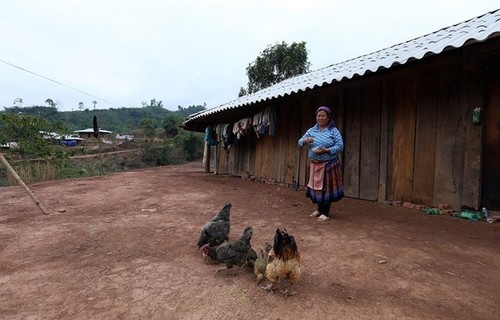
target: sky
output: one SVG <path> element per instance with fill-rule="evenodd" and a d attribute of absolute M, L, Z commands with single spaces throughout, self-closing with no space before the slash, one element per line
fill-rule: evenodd
<path fill-rule="evenodd" d="M 46 99 L 53 99 L 60 111 L 79 110 L 80 101 L 90 110 L 126 107 L 141 107 L 143 102 L 162 101 L 164 107 L 173 111 L 195 105 L 205 105 L 209 109 L 237 99 L 240 88 L 247 86 L 246 68 L 269 46 L 281 43 L 305 42 L 312 71 L 404 42 L 500 8 L 500 1 L 474 0 L 386 0 L 372 1 L 350 0 L 145 0 L 0 0 L 0 109 L 13 106 L 16 99 L 22 99 L 22 106 L 47 106 Z"/>

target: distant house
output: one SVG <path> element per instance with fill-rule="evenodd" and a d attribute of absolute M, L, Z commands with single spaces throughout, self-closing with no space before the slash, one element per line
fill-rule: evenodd
<path fill-rule="evenodd" d="M 218 172 L 244 176 L 249 175 L 287 185 L 306 186 L 309 172 L 307 165 L 306 148 L 298 148 L 297 140 L 315 121 L 315 110 L 322 105 L 331 106 L 339 129 L 343 135 L 345 147 L 342 154 L 345 192 L 349 197 L 374 201 L 401 201 L 432 206 L 447 204 L 453 209 L 459 209 L 463 206 L 477 208 L 484 206 L 492 210 L 500 209 L 500 9 L 387 48 L 288 79 L 272 86 L 213 108 L 192 115 L 182 124 L 186 130 L 213 133 L 219 128 L 238 128 L 252 119 L 256 133 L 250 130 L 230 148 L 222 140 L 213 148 L 215 152 L 215 168 Z M 274 121 L 261 121 L 266 112 Z"/>
<path fill-rule="evenodd" d="M 73 134 L 69 135 L 66 135 L 62 136 L 60 140 L 61 140 L 60 144 L 62 145 L 69 146 L 74 146 L 79 145 L 85 141 L 86 139 L 80 137 L 79 134 Z"/>
<path fill-rule="evenodd" d="M 131 134 L 116 134 L 115 138 L 118 140 L 133 140 L 134 138 L 135 137 Z"/>
<path fill-rule="evenodd" d="M 15 142 L 7 142 L 9 143 L 1 144 L 0 145 L 0 149 L 7 149 L 11 148 L 14 149 L 18 147 L 18 144 Z"/>
<path fill-rule="evenodd" d="M 73 131 L 74 133 L 78 133 L 82 139 L 83 138 L 89 139 L 94 138 L 94 133 L 93 128 L 88 128 L 86 129 Z M 106 130 L 102 129 L 99 129 L 99 132 L 102 137 L 107 137 L 113 132 L 111 131 Z"/>
<path fill-rule="evenodd" d="M 55 132 L 38 131 L 41 135 L 42 134 L 44 139 L 50 140 L 56 142 L 59 144 L 66 146 L 74 146 L 78 145 L 84 141 L 86 140 L 82 138 L 77 134 L 65 135 L 61 135 Z"/>
<path fill-rule="evenodd" d="M 52 140 L 56 140 L 60 139 L 60 135 L 58 133 L 54 132 L 39 131 L 40 134 L 42 134 L 44 139 Z"/>

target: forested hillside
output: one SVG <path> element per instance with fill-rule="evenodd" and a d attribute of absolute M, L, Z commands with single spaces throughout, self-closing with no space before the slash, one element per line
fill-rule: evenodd
<path fill-rule="evenodd" d="M 152 125 L 158 128 L 162 128 L 166 118 L 168 119 L 172 117 L 181 120 L 185 118 L 189 115 L 205 109 L 205 106 L 200 105 L 185 107 L 178 106 L 178 111 L 173 111 L 166 109 L 154 102 L 153 98 L 151 105 L 146 105 L 140 108 L 117 108 L 75 111 L 58 111 L 55 106 L 5 107 L 5 113 L 20 114 L 35 116 L 45 119 L 54 124 L 58 123 L 62 125 L 68 133 L 78 130 L 92 127 L 92 120 L 94 115 L 98 118 L 101 129 L 109 130 L 115 133 L 127 134 L 138 128 L 143 128 L 145 123 L 151 126 Z"/>
<path fill-rule="evenodd" d="M 107 172 L 132 170 L 139 168 L 175 164 L 201 159 L 203 152 L 203 133 L 185 131 L 180 128 L 183 121 L 189 115 L 205 109 L 205 106 L 192 106 L 185 108 L 179 106 L 177 111 L 167 110 L 153 99 L 151 104 L 138 108 L 99 109 L 95 110 L 86 109 L 68 112 L 58 111 L 55 106 L 5 107 L 5 111 L 0 111 L 0 141 L 2 155 L 9 161 L 23 181 L 29 182 L 90 176 Z M 40 132 L 54 132 L 61 137 L 82 129 L 93 128 L 93 119 L 96 115 L 100 129 L 112 131 L 112 135 L 102 144 L 93 138 L 86 138 L 84 142 L 68 147 L 56 138 L 46 138 L 53 135 L 40 134 Z M 14 185 L 18 182 L 13 175 L 7 173 L 6 167 L 0 164 L 0 186 Z M 134 138 L 130 140 L 116 139 L 117 134 L 131 134 Z M 102 152 L 107 155 L 102 158 Z"/>

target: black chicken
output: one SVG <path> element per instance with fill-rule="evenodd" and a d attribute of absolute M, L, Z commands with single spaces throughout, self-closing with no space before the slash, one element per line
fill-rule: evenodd
<path fill-rule="evenodd" d="M 227 202 L 224 206 L 215 216 L 202 227 L 201 233 L 197 244 L 199 248 L 207 244 L 211 247 L 217 246 L 227 240 L 230 230 L 230 215 L 231 203 Z"/>
<path fill-rule="evenodd" d="M 219 268 L 217 272 L 228 269 L 232 269 L 234 265 L 240 267 L 247 265 L 249 258 L 249 252 L 251 247 L 250 241 L 253 234 L 253 228 L 249 226 L 245 228 L 245 229 L 241 237 L 237 241 L 225 242 L 216 247 L 204 246 L 202 250 L 204 256 L 209 258 L 214 261 L 225 264 L 225 268 Z M 239 268 L 232 274 L 235 275 L 239 272 Z"/>

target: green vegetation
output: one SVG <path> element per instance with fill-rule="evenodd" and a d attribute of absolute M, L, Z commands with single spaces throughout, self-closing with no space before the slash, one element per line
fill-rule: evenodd
<path fill-rule="evenodd" d="M 136 129 L 141 127 L 141 121 L 146 118 L 155 119 L 158 124 L 162 124 L 165 117 L 170 115 L 177 115 L 179 119 L 184 119 L 189 115 L 205 109 L 205 105 L 190 106 L 186 108 L 179 106 L 177 111 L 173 111 L 163 108 L 161 101 L 158 102 L 153 98 L 149 104 L 143 103 L 143 107 L 131 108 L 121 108 L 99 109 L 93 110 L 85 109 L 81 111 L 58 111 L 56 106 L 42 106 L 20 107 L 19 106 L 5 107 L 4 113 L 29 115 L 38 117 L 46 120 L 52 123 L 63 123 L 69 132 L 66 133 L 72 133 L 73 131 L 92 127 L 92 119 L 94 115 L 99 119 L 99 124 L 102 129 L 113 131 L 115 133 L 130 134 Z"/>
<path fill-rule="evenodd" d="M 180 126 L 188 115 L 205 109 L 205 106 L 191 106 L 187 108 L 178 107 L 178 111 L 171 111 L 163 108 L 162 103 L 152 99 L 150 104 L 143 103 L 143 108 L 127 108 L 100 110 L 88 110 L 65 112 L 59 112 L 51 99 L 47 99 L 49 106 L 7 107 L 0 114 L 0 144 L 16 142 L 18 147 L 1 150 L 19 175 L 27 183 L 39 181 L 99 175 L 99 152 L 97 139 L 88 139 L 85 144 L 74 147 L 62 147 L 57 139 L 49 139 L 39 132 L 56 132 L 61 135 L 71 134 L 76 130 L 91 128 L 93 116 L 97 116 L 100 128 L 114 132 L 112 136 L 104 138 L 107 142 L 103 147 L 104 158 L 103 167 L 104 172 L 122 171 L 147 167 L 181 163 L 201 159 L 203 152 L 203 133 L 186 132 Z M 16 182 L 8 175 L 4 167 L 0 165 L 0 186 L 12 185 Z M 113 137 L 118 133 L 134 135 L 134 140 L 118 140 Z"/>
<path fill-rule="evenodd" d="M 295 43 L 288 45 L 285 41 L 268 47 L 257 57 L 255 61 L 246 68 L 248 79 L 248 83 L 247 88 L 240 87 L 239 97 L 256 92 L 280 82 L 286 79 L 309 72 L 310 64 L 308 60 L 308 54 L 305 42 Z"/>

